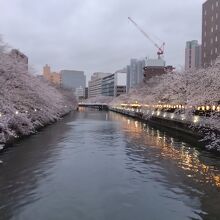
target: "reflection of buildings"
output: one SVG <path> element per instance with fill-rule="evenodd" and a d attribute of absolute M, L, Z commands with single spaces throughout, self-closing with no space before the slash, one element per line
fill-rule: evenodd
<path fill-rule="evenodd" d="M 208 0 L 203 4 L 202 27 L 202 63 L 203 67 L 206 67 L 212 65 L 215 60 L 220 53 L 220 4 L 219 0 Z"/>
<path fill-rule="evenodd" d="M 115 120 L 118 121 L 123 121 L 124 131 L 128 133 L 127 136 L 134 140 L 141 142 L 141 146 L 145 145 L 148 148 L 152 148 L 158 151 L 153 155 L 147 155 L 147 157 L 151 156 L 153 159 L 156 156 L 162 159 L 168 160 L 172 160 L 174 164 L 178 167 L 184 172 L 184 176 L 191 179 L 191 181 L 195 180 L 195 183 L 216 185 L 215 186 L 220 189 L 220 175 L 219 170 L 215 169 L 215 167 L 206 164 L 200 160 L 197 150 L 188 148 L 187 144 L 183 143 L 175 142 L 175 139 L 158 130 L 154 129 L 143 123 L 119 114 L 110 112 L 110 116 Z"/>

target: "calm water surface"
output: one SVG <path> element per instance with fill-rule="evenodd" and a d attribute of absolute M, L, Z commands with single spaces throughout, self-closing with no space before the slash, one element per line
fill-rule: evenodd
<path fill-rule="evenodd" d="M 195 143 L 171 133 L 153 128 L 134 120 L 115 113 L 81 109 L 80 112 L 74 113 L 63 120 L 42 130 L 38 134 L 20 141 L 0 154 L 0 213 L 0 219 L 26 220 L 70 220 L 158 220 L 163 219 L 172 220 L 201 219 L 220 220 L 220 157 L 198 149 Z"/>

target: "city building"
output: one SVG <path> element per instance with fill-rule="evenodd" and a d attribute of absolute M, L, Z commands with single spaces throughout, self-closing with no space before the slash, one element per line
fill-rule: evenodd
<path fill-rule="evenodd" d="M 80 87 L 75 89 L 75 95 L 78 100 L 86 99 L 85 98 L 85 88 L 81 86 Z"/>
<path fill-rule="evenodd" d="M 61 85 L 61 77 L 59 73 L 55 72 L 51 72 L 51 69 L 49 65 L 47 63 L 43 68 L 43 77 L 48 81 L 54 85 L 60 87 Z"/>
<path fill-rule="evenodd" d="M 192 41 L 188 41 L 186 42 L 185 55 L 185 70 L 192 69 L 197 69 L 201 67 L 201 46 L 196 39 Z"/>
<path fill-rule="evenodd" d="M 163 74 L 166 73 L 166 68 L 168 72 L 169 71 L 171 71 L 169 70 L 173 68 L 171 66 L 165 67 L 165 61 L 162 59 L 148 59 L 146 62 L 146 66 L 144 68 L 144 82 L 145 82 L 151 78 L 155 76 L 158 76 Z"/>
<path fill-rule="evenodd" d="M 202 21 L 202 66 L 205 67 L 212 65 L 215 60 L 220 53 L 220 4 L 219 0 L 208 0 L 203 4 Z"/>
<path fill-rule="evenodd" d="M 114 97 L 115 80 L 115 76 L 114 74 L 110 74 L 112 75 L 109 75 L 103 78 L 102 81 L 102 89 L 101 94 L 104 96 L 112 96 Z"/>
<path fill-rule="evenodd" d="M 110 75 L 110 73 L 96 72 L 91 76 L 91 80 L 88 83 L 88 94 L 89 98 L 98 96 L 102 94 L 102 82 L 103 78 L 109 75 Z"/>
<path fill-rule="evenodd" d="M 126 89 L 127 77 L 127 73 L 125 72 L 116 72 L 115 75 L 115 87 L 114 96 L 116 97 L 122 94 L 126 93 L 127 87 Z"/>
<path fill-rule="evenodd" d="M 122 94 L 126 93 L 126 76 L 127 74 L 123 72 L 116 72 L 116 73 L 109 75 L 103 78 L 102 83 L 102 95 L 105 96 L 111 96 L 116 97 Z"/>
<path fill-rule="evenodd" d="M 126 93 L 126 82 L 127 74 L 126 72 L 118 71 L 117 72 L 113 74 L 109 73 L 102 73 L 98 72 L 93 74 L 88 84 L 88 94 L 89 98 L 98 96 L 102 95 L 103 96 L 110 96 L 115 97 L 120 95 Z"/>
<path fill-rule="evenodd" d="M 75 89 L 81 87 L 85 88 L 86 86 L 86 76 L 85 76 L 83 71 L 69 70 L 62 70 L 60 71 L 61 83 L 61 87 L 65 89 L 71 89 L 75 91 Z"/>
<path fill-rule="evenodd" d="M 126 84 L 127 88 L 127 92 L 132 88 L 136 86 L 138 84 L 142 82 L 143 82 L 144 76 L 144 72 L 143 68 L 145 67 L 145 60 L 131 59 L 130 61 L 130 65 L 127 66 L 127 82 Z"/>
<path fill-rule="evenodd" d="M 86 87 L 85 90 L 85 99 L 88 99 L 88 87 Z"/>

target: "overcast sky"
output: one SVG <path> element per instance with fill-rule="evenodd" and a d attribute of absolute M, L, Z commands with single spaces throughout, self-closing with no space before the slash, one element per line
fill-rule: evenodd
<path fill-rule="evenodd" d="M 97 71 L 109 72 L 113 72 L 126 66 L 131 58 L 156 57 L 156 50 L 152 44 L 128 21 L 127 17 L 130 16 L 150 35 L 159 43 L 166 42 L 165 57 L 167 64 L 172 64 L 177 67 L 184 64 L 184 55 L 185 41 L 195 39 L 201 41 L 201 24 L 202 4 L 205 0 L 37 0 L 0 0 L 0 33 L 5 41 L 13 47 L 18 48 L 28 56 L 31 64 L 40 73 L 43 65 L 47 63 L 50 64 L 53 70 L 69 69 L 84 70 L 88 76 Z"/>

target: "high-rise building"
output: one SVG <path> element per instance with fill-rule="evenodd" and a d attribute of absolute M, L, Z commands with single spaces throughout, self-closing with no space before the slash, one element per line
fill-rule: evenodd
<path fill-rule="evenodd" d="M 212 65 L 215 60 L 220 53 L 220 1 L 218 0 L 208 0 L 203 4 L 202 21 L 202 66 L 205 67 Z"/>
<path fill-rule="evenodd" d="M 131 59 L 130 63 L 131 64 L 127 66 L 127 92 L 132 88 L 136 86 L 138 84 L 142 82 L 143 82 L 144 76 L 144 72 L 143 68 L 145 67 L 145 60 Z"/>
<path fill-rule="evenodd" d="M 196 39 L 192 41 L 188 41 L 186 42 L 185 55 L 185 68 L 186 70 L 191 69 L 197 69 L 201 67 L 201 46 Z"/>
<path fill-rule="evenodd" d="M 77 88 L 81 87 L 85 88 L 86 84 L 86 76 L 85 76 L 83 71 L 69 70 L 62 70 L 60 71 L 61 79 L 61 87 L 65 89 L 70 89 L 75 90 Z"/>

